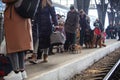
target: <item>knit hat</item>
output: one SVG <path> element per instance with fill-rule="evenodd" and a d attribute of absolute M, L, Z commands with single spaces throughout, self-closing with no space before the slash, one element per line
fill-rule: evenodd
<path fill-rule="evenodd" d="M 76 9 L 75 8 L 72 4 L 70 7 L 70 10 Z"/>

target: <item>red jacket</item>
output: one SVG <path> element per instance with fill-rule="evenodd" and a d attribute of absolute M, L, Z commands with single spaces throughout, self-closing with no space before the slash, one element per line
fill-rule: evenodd
<path fill-rule="evenodd" d="M 100 35 L 101 35 L 101 30 L 100 29 L 96 27 L 94 30 L 95 34 Z"/>

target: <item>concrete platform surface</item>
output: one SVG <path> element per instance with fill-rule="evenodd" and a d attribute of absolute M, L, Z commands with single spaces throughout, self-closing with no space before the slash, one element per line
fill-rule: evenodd
<path fill-rule="evenodd" d="M 54 55 L 49 56 L 48 63 L 41 63 L 41 61 L 37 64 L 28 64 L 30 63 L 26 62 L 26 68 L 28 76 L 28 79 L 26 80 L 70 80 L 68 79 L 74 75 L 74 74 L 79 73 L 81 73 L 79 72 L 85 69 L 104 56 L 108 54 L 116 49 L 120 47 L 120 42 L 116 40 L 106 40 L 107 47 L 98 48 L 90 49 L 82 49 L 82 52 L 78 54 L 62 53 L 57 53 Z"/>

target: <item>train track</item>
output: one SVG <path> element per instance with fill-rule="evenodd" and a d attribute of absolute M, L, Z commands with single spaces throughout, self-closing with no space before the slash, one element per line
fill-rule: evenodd
<path fill-rule="evenodd" d="M 91 80 L 120 80 L 120 59 L 116 64 L 116 60 L 111 63 L 106 67 L 101 68 L 98 73 L 91 77 L 88 78 Z"/>
<path fill-rule="evenodd" d="M 119 60 L 109 72 L 104 78 L 103 80 L 120 80 L 120 58 Z"/>
<path fill-rule="evenodd" d="M 87 69 L 86 70 L 81 72 L 80 74 L 76 74 L 75 76 L 70 79 L 71 80 L 120 80 L 120 47 L 119 49 L 111 53 L 99 61 L 97 62 L 95 62 L 95 64 L 91 66 Z"/>

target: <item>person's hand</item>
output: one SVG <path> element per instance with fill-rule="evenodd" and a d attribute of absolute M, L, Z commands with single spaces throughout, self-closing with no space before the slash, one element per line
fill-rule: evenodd
<path fill-rule="evenodd" d="M 55 28 L 59 28 L 59 26 L 55 26 Z"/>
<path fill-rule="evenodd" d="M 59 29 L 59 26 L 54 26 L 54 31 L 55 31 Z"/>

